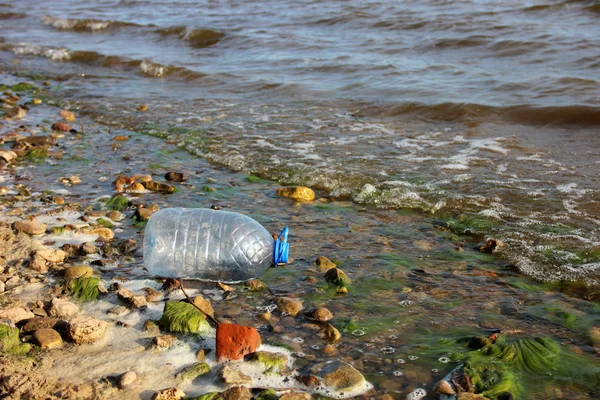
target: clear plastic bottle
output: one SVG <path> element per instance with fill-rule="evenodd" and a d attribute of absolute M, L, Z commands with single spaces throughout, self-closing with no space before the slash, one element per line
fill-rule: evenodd
<path fill-rule="evenodd" d="M 144 240 L 144 265 L 151 274 L 161 277 L 184 278 L 232 282 L 245 280 L 258 276 L 273 263 L 274 241 L 270 233 L 256 221 L 249 217 L 238 213 L 207 209 L 166 208 L 154 213 L 146 225 Z"/>

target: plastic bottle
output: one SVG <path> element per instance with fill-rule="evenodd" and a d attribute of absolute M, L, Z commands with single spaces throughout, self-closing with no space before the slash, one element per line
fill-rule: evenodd
<path fill-rule="evenodd" d="M 207 209 L 168 208 L 154 213 L 146 225 L 144 240 L 144 260 L 146 269 L 153 275 L 161 277 L 184 278 L 232 282 L 245 280 L 258 276 L 274 263 L 287 262 L 289 245 L 284 241 L 274 240 L 269 232 L 256 221 L 249 217 L 238 213 Z M 287 226 L 279 237 L 287 239 Z"/>

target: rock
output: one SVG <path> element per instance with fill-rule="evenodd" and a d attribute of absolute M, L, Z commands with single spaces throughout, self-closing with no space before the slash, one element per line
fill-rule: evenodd
<path fill-rule="evenodd" d="M 108 215 L 109 218 L 113 221 L 119 221 L 123 219 L 124 217 L 124 216 L 121 212 L 116 210 L 112 210 Z"/>
<path fill-rule="evenodd" d="M 209 300 L 207 300 L 203 297 L 200 295 L 196 295 L 193 300 L 193 304 L 196 306 L 206 314 L 209 315 L 214 318 L 214 311 L 212 306 Z"/>
<path fill-rule="evenodd" d="M 5 119 L 20 119 L 25 118 L 27 114 L 26 110 L 22 107 L 18 105 L 10 109 L 5 113 Z"/>
<path fill-rule="evenodd" d="M 4 282 L 0 281 L 0 293 L 4 293 L 6 289 L 6 286 Z"/>
<path fill-rule="evenodd" d="M 167 172 L 165 175 L 165 179 L 168 181 L 179 182 L 183 182 L 187 180 L 187 176 L 183 173 L 179 172 Z"/>
<path fill-rule="evenodd" d="M 29 267 L 34 270 L 41 273 L 45 273 L 48 272 L 47 261 L 39 255 L 35 254 L 32 259 L 30 263 Z"/>
<path fill-rule="evenodd" d="M 440 394 L 449 395 L 456 395 L 456 392 L 452 387 L 450 383 L 444 380 L 441 380 L 437 385 L 435 389 L 434 389 L 436 393 Z"/>
<path fill-rule="evenodd" d="M 314 262 L 313 265 L 317 268 L 319 272 L 326 272 L 332 268 L 333 268 L 337 267 L 335 266 L 337 265 L 327 258 L 323 256 L 319 256 Z"/>
<path fill-rule="evenodd" d="M 171 301 L 167 301 L 165 304 L 163 314 L 159 322 L 159 326 L 164 329 L 171 332 L 184 332 L 207 333 L 211 328 L 204 314 L 191 304 L 185 302 Z"/>
<path fill-rule="evenodd" d="M 492 254 L 498 245 L 498 242 L 494 239 L 488 239 L 484 245 L 479 248 L 480 252 L 490 254 Z"/>
<path fill-rule="evenodd" d="M 301 392 L 287 392 L 280 397 L 279 400 L 309 400 L 311 399 L 311 395 L 307 393 Z"/>
<path fill-rule="evenodd" d="M 0 150 L 0 158 L 7 162 L 8 163 L 17 158 L 18 157 L 16 153 L 14 151 L 6 150 Z"/>
<path fill-rule="evenodd" d="M 107 322 L 86 316 L 73 318 L 69 323 L 67 329 L 67 336 L 77 344 L 92 343 L 99 341 L 103 336 L 108 326 Z"/>
<path fill-rule="evenodd" d="M 53 349 L 62 347 L 63 343 L 62 338 L 59 333 L 55 330 L 51 328 L 40 328 L 34 332 L 33 336 L 36 343 L 43 349 Z"/>
<path fill-rule="evenodd" d="M 46 233 L 47 225 L 37 221 L 33 220 L 34 221 L 26 220 L 21 220 L 23 221 L 18 221 L 14 223 L 14 228 L 19 231 L 26 233 L 30 235 L 40 235 Z"/>
<path fill-rule="evenodd" d="M 126 372 L 120 376 L 118 385 L 120 389 L 127 389 L 132 387 L 135 386 L 137 379 L 137 374 L 133 371 L 128 371 Z"/>
<path fill-rule="evenodd" d="M 59 112 L 59 114 L 61 117 L 66 119 L 71 118 L 74 120 L 75 116 L 73 112 L 68 110 L 62 109 Z"/>
<path fill-rule="evenodd" d="M 199 362 L 185 367 L 174 377 L 179 381 L 185 382 L 193 380 L 210 372 L 210 367 L 207 363 L 203 362 Z"/>
<path fill-rule="evenodd" d="M 75 304 L 65 299 L 55 298 L 52 301 L 49 311 L 49 315 L 54 317 L 61 318 L 67 318 L 73 316 L 79 312 L 79 307 Z"/>
<path fill-rule="evenodd" d="M 196 355 L 196 359 L 199 361 L 204 361 L 206 357 L 206 353 L 204 349 L 201 349 L 197 351 Z"/>
<path fill-rule="evenodd" d="M 225 391 L 219 394 L 211 400 L 252 400 L 252 395 L 251 390 L 243 386 L 237 386 L 228 389 Z"/>
<path fill-rule="evenodd" d="M 297 375 L 296 374 L 295 379 L 303 385 L 309 387 L 315 387 L 319 385 L 321 383 L 319 378 L 313 375 L 309 374 L 306 375 Z"/>
<path fill-rule="evenodd" d="M 7 309 L 0 309 L 0 319 L 5 319 L 9 320 L 14 323 L 18 323 L 18 322 L 30 319 L 36 317 L 28 308 L 22 307 L 12 307 Z"/>
<path fill-rule="evenodd" d="M 230 385 L 252 385 L 252 378 L 235 369 L 228 365 L 225 365 L 223 369 L 219 373 L 219 377 L 225 384 Z"/>
<path fill-rule="evenodd" d="M 325 365 L 320 372 L 324 383 L 337 391 L 349 392 L 365 385 L 366 381 L 363 375 L 351 365 L 337 360 Z"/>
<path fill-rule="evenodd" d="M 263 312 L 258 314 L 257 317 L 262 320 L 267 322 L 271 319 L 272 315 L 270 311 L 268 309 Z"/>
<path fill-rule="evenodd" d="M 54 329 L 55 328 L 62 323 L 64 324 L 64 321 L 61 321 L 56 318 L 48 317 L 37 317 L 28 321 L 21 329 L 24 332 L 33 332 L 40 329 L 45 328 L 50 328 Z"/>
<path fill-rule="evenodd" d="M 25 355 L 30 351 L 31 347 L 28 343 L 22 343 L 19 337 L 19 329 L 13 326 L 9 326 L 9 324 L 0 323 L 0 361 L 5 359 L 4 355 L 8 353 L 8 354 L 19 355 Z M 0 390 L 3 394 L 7 392 Z M 6 376 L 6 371 L 2 374 Z M 5 378 L 2 380 L 5 381 Z M 3 366 L 7 364 L 3 364 Z"/>
<path fill-rule="evenodd" d="M 247 281 L 246 281 L 244 285 L 249 291 L 254 292 L 264 290 L 266 287 L 264 283 L 258 279 L 251 279 Z"/>
<path fill-rule="evenodd" d="M 332 319 L 333 315 L 328 309 L 323 307 L 319 307 L 311 310 L 306 313 L 305 315 L 309 318 L 316 321 L 321 322 L 326 322 Z"/>
<path fill-rule="evenodd" d="M 113 141 L 120 142 L 124 142 L 129 140 L 129 137 L 125 135 L 117 135 L 113 137 Z"/>
<path fill-rule="evenodd" d="M 113 307 L 107 310 L 107 313 L 118 317 L 126 314 L 129 312 L 128 308 L 127 308 L 123 306 L 115 306 L 117 307 Z"/>
<path fill-rule="evenodd" d="M 174 336 L 170 335 L 160 335 L 162 336 L 158 336 L 153 339 L 153 343 L 156 347 L 166 349 L 166 348 L 170 348 L 177 340 L 178 339 Z"/>
<path fill-rule="evenodd" d="M 147 320 L 144 324 L 144 330 L 152 335 L 156 336 L 160 335 L 160 329 L 158 325 L 153 321 L 151 320 Z"/>
<path fill-rule="evenodd" d="M 98 251 L 98 247 L 92 243 L 91 242 L 87 242 L 87 243 L 82 244 L 81 249 L 84 254 L 88 255 L 92 254 L 96 254 Z"/>
<path fill-rule="evenodd" d="M 60 263 L 64 262 L 67 257 L 67 253 L 64 250 L 48 247 L 37 250 L 36 255 L 38 255 L 47 261 L 53 263 Z"/>
<path fill-rule="evenodd" d="M 293 317 L 294 317 L 302 310 L 303 306 L 301 301 L 297 299 L 286 297 L 281 297 L 277 299 L 276 304 L 279 310 L 283 313 L 285 313 Z"/>
<path fill-rule="evenodd" d="M 144 288 L 142 288 L 142 291 L 145 292 L 145 296 L 147 301 L 150 302 L 158 302 L 162 301 L 164 297 L 162 293 L 152 288 L 148 287 Z"/>
<path fill-rule="evenodd" d="M 337 355 L 339 352 L 337 348 L 333 345 L 331 344 L 327 344 L 323 349 L 323 354 L 324 354 L 329 357 L 331 357 Z"/>
<path fill-rule="evenodd" d="M 155 213 L 155 211 L 149 208 L 141 207 L 138 208 L 137 208 L 134 214 L 134 218 L 138 220 L 139 221 L 145 221 L 149 220 L 151 216 Z"/>
<path fill-rule="evenodd" d="M 259 333 L 254 328 L 250 327 L 233 324 L 222 323 L 217 326 L 216 339 L 216 357 L 217 361 L 230 360 L 240 360 L 247 354 L 255 352 L 262 343 Z"/>
<path fill-rule="evenodd" d="M 155 181 L 151 181 L 147 182 L 144 182 L 143 185 L 145 189 L 156 192 L 165 193 L 173 193 L 176 191 L 175 187 L 164 183 L 160 183 Z"/>
<path fill-rule="evenodd" d="M 177 388 L 168 388 L 159 391 L 151 398 L 154 400 L 180 400 L 184 398 L 185 397 L 185 393 L 179 389 Z"/>
<path fill-rule="evenodd" d="M 284 197 L 291 198 L 296 200 L 307 201 L 311 201 L 315 199 L 315 194 L 313 190 L 307 187 L 301 186 L 297 186 L 295 187 L 289 187 L 281 188 L 276 191 L 277 195 Z"/>
<path fill-rule="evenodd" d="M 64 272 L 64 277 L 67 279 L 72 279 L 92 276 L 94 272 L 93 268 L 92 268 L 88 266 L 83 265 L 79 266 L 74 266 L 67 268 Z"/>
<path fill-rule="evenodd" d="M 139 309 L 140 308 L 147 307 L 147 301 L 145 296 L 143 295 L 133 295 L 129 300 L 130 304 L 134 307 Z"/>
<path fill-rule="evenodd" d="M 326 324 L 321 330 L 318 334 L 322 337 L 327 341 L 332 343 L 336 343 L 340 341 L 341 339 L 341 335 L 339 331 L 334 327 L 330 324 Z"/>
<path fill-rule="evenodd" d="M 67 123 L 61 122 L 55 122 L 51 127 L 53 131 L 68 132 L 69 132 L 71 128 L 70 127 Z"/>
<path fill-rule="evenodd" d="M 281 353 L 274 353 L 263 351 L 259 351 L 250 355 L 250 360 L 254 361 L 261 365 L 265 373 L 278 373 L 282 372 L 286 370 L 288 365 L 288 358 L 285 354 Z"/>
<path fill-rule="evenodd" d="M 325 280 L 330 283 L 337 286 L 345 287 L 351 284 L 351 280 L 349 278 L 341 269 L 337 268 L 330 268 L 324 275 Z"/>
<path fill-rule="evenodd" d="M 152 181 L 152 176 L 148 174 L 143 175 L 139 174 L 137 174 L 133 176 L 134 181 L 137 182 L 147 182 Z"/>
<path fill-rule="evenodd" d="M 143 105 L 138 106 L 137 110 L 139 111 L 144 112 L 148 110 L 148 106 L 145 104 L 141 104 Z"/>

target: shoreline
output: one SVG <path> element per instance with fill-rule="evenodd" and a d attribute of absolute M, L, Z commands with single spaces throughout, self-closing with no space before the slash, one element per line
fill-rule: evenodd
<path fill-rule="evenodd" d="M 228 291 L 210 284 L 194 285 L 194 291 L 211 297 L 216 315 L 239 324 L 254 326 L 275 345 L 286 344 L 305 357 L 297 357 L 295 367 L 309 369 L 311 364 L 340 358 L 352 364 L 369 379 L 376 378 L 373 395 L 380 399 L 401 398 L 425 384 L 429 392 L 448 370 L 438 363 L 418 361 L 405 370 L 401 361 L 424 350 L 401 335 L 420 329 L 445 328 L 431 335 L 431 339 L 448 336 L 455 319 L 442 311 L 455 313 L 463 319 L 461 336 L 488 329 L 506 332 L 520 330 L 518 312 L 521 305 L 535 304 L 543 298 L 572 303 L 566 312 L 585 319 L 585 313 L 595 309 L 595 304 L 557 293 L 546 294 L 543 285 L 531 282 L 494 257 L 469 248 L 474 244 L 443 229 L 435 238 L 420 217 L 387 210 L 368 210 L 365 216 L 356 211 L 357 205 L 321 199 L 309 204 L 298 204 L 275 195 L 278 184 L 216 167 L 154 137 L 97 124 L 75 113 L 75 122 L 65 121 L 56 106 L 31 104 L 24 120 L 4 122 L 4 137 L 14 127 L 19 134 L 48 135 L 56 121 L 68 124 L 78 132 L 65 132 L 54 135 L 58 145 L 49 147 L 47 142 L 30 144 L 23 149 L 23 155 L 2 168 L 4 192 L 2 210 L 7 224 L 33 216 L 47 224 L 41 244 L 32 245 L 29 254 L 10 260 L 4 267 L 6 294 L 2 295 L 2 309 L 26 306 L 36 317 L 49 312 L 53 298 L 65 295 L 61 276 L 69 265 L 89 265 L 108 287 L 117 281 L 139 294 L 143 286 L 159 292 L 162 285 L 146 275 L 142 269 L 140 221 L 153 210 L 183 203 L 190 206 L 232 208 L 246 213 L 270 227 L 292 224 L 296 230 L 295 264 L 267 272 L 264 279 L 270 291 L 252 295 L 239 288 L 232 297 L 223 299 Z M 163 296 L 157 304 L 141 311 L 112 291 L 101 297 L 103 306 L 82 304 L 80 313 L 110 321 L 109 336 L 97 345 L 77 345 L 67 342 L 62 349 L 34 352 L 41 365 L 26 373 L 26 379 L 34 383 L 39 370 L 48 379 L 63 377 L 61 367 L 50 369 L 45 363 L 80 368 L 81 373 L 67 375 L 76 385 L 60 389 L 93 399 L 111 395 L 150 398 L 158 388 L 156 371 L 140 370 L 137 387 L 118 392 L 116 376 L 141 365 L 141 354 L 148 354 L 153 338 L 144 328 L 144 320 L 160 317 Z M 364 327 L 342 330 L 342 343 L 329 346 L 316 332 L 320 327 L 301 317 L 297 319 L 278 314 L 269 322 L 259 319 L 258 307 L 272 306 L 275 297 L 296 296 L 308 305 L 329 307 L 337 319 L 357 319 Z M 112 218 L 103 200 L 119 194 L 112 185 L 121 174 L 152 180 L 177 186 L 177 193 L 167 194 L 130 188 L 124 211 Z M 553 335 L 592 358 L 595 350 L 581 337 L 599 324 L 592 315 L 570 340 L 571 332 L 561 332 L 571 318 L 557 311 L 554 319 L 538 321 L 542 328 L 528 326 L 524 334 L 535 334 L 559 322 Z M 333 258 L 337 253 L 344 258 L 336 261 L 354 280 L 348 295 L 340 297 L 323 285 L 322 274 L 312 262 L 321 254 Z M 164 359 L 168 354 L 155 352 L 153 361 L 161 365 L 163 382 L 172 382 L 182 362 L 194 362 L 195 345 L 182 350 L 178 366 Z M 38 245 L 44 249 L 65 248 L 73 251 L 57 263 L 37 255 Z M 111 366 L 96 372 L 77 363 L 81 357 L 92 365 L 101 365 L 97 358 L 113 353 Z M 185 184 L 165 182 L 164 173 L 175 170 L 189 176 Z M 456 297 L 482 303 L 480 310 L 461 303 L 449 310 L 444 303 L 457 301 Z M 418 256 L 402 259 L 397 250 L 406 244 L 418 249 Z M 115 348 L 127 349 L 128 367 L 116 365 Z M 117 307 L 127 308 L 122 316 L 108 317 L 107 310 Z M 381 321 L 372 326 L 367 323 L 371 309 Z M 89 254 L 72 241 L 74 237 L 88 244 Z M 369 247 L 359 259 L 349 249 Z M 36 95 L 26 92 L 16 103 L 32 100 Z M 368 262 L 385 267 L 380 271 L 369 270 Z M 395 309 L 410 311 L 406 314 L 385 315 Z M 446 257 L 448 264 L 436 265 L 437 257 Z M 362 342 L 359 333 L 365 330 L 370 340 Z M 375 371 L 390 372 L 382 381 Z M 418 321 L 430 311 L 432 321 Z M 477 324 L 463 322 L 476 314 Z M 490 295 L 483 293 L 487 284 L 493 289 Z M 100 243 L 86 235 L 101 235 Z M 11 225 L 2 228 L 18 235 Z M 13 84 L 18 84 L 19 78 L 9 77 Z M 391 296 L 398 301 L 383 304 Z M 498 309 L 497 319 L 488 317 Z M 201 394 L 191 385 L 191 394 Z M 515 299 L 504 300 L 511 292 Z"/>

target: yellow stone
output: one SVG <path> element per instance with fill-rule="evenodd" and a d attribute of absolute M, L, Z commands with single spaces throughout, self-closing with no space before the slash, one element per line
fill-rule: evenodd
<path fill-rule="evenodd" d="M 278 189 L 276 193 L 280 196 L 290 198 L 297 200 L 306 201 L 313 201 L 315 198 L 315 194 L 313 190 L 307 187 L 303 186 L 298 186 L 294 187 L 286 187 Z"/>
<path fill-rule="evenodd" d="M 32 100 L 33 104 L 38 105 L 42 104 L 42 100 L 37 98 L 36 98 Z"/>

